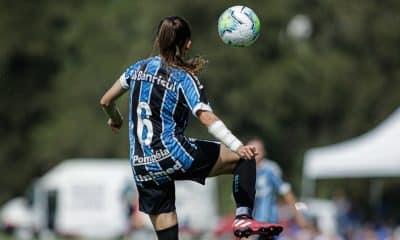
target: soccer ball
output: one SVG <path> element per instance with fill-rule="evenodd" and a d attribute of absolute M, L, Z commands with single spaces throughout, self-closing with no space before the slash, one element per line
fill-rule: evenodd
<path fill-rule="evenodd" d="M 245 6 L 234 6 L 227 9 L 223 12 L 219 18 L 218 23 L 218 31 L 219 35 L 223 42 L 231 46 L 238 47 L 245 47 L 250 45 L 254 43 L 257 39 L 260 33 L 260 23 L 259 19 L 252 9 Z"/>

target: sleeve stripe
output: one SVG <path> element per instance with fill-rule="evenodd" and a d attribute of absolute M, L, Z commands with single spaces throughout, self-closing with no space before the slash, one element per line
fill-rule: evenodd
<path fill-rule="evenodd" d="M 184 97 L 187 103 L 192 111 L 192 114 L 196 117 L 197 117 L 196 113 L 200 110 L 208 111 L 212 112 L 212 108 L 211 108 L 201 90 L 202 87 L 200 83 L 196 77 L 193 77 L 189 74 L 187 74 L 185 79 L 181 82 L 179 87 L 182 91 Z"/>
<path fill-rule="evenodd" d="M 209 111 L 212 112 L 212 108 L 208 105 L 202 102 L 201 102 L 196 105 L 195 106 L 192 111 L 192 114 L 196 117 L 197 117 L 196 112 L 197 114 L 197 111 L 201 110 L 205 111 Z"/>
<path fill-rule="evenodd" d="M 125 76 L 125 73 L 124 73 L 120 76 L 119 81 L 120 83 L 122 88 L 126 89 L 130 89 L 128 88 L 130 87 L 128 81 Z"/>
<path fill-rule="evenodd" d="M 190 82 L 193 86 L 197 93 L 197 95 L 200 99 L 200 93 L 197 85 L 194 78 L 189 75 L 188 77 L 190 80 Z"/>

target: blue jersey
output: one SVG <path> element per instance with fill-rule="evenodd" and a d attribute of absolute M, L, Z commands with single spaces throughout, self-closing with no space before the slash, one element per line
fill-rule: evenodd
<path fill-rule="evenodd" d="M 271 161 L 267 160 L 263 160 L 262 164 L 257 168 L 256 177 L 256 194 L 253 212 L 254 219 L 258 221 L 274 223 L 278 223 L 279 219 L 278 213 L 277 200 L 276 198 L 278 194 L 284 194 L 290 191 L 290 185 L 281 180 L 281 172 L 279 166 L 275 163 Z"/>
<path fill-rule="evenodd" d="M 136 63 L 129 67 L 120 78 L 121 86 L 126 89 L 130 88 L 129 115 L 130 158 L 137 184 L 152 182 L 158 185 L 171 180 L 170 176 L 179 171 L 184 172 L 190 167 L 193 161 L 193 156 L 196 146 L 183 134 L 188 122 L 190 111 L 195 115 L 198 110 L 211 110 L 202 85 L 196 77 L 181 69 L 168 66 L 158 57 L 153 57 Z"/>

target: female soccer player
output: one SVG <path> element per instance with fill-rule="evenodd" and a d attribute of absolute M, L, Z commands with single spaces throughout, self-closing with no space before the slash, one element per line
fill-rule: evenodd
<path fill-rule="evenodd" d="M 177 16 L 163 18 L 158 27 L 157 34 L 154 46 L 159 49 L 159 55 L 137 62 L 128 68 L 101 99 L 101 105 L 109 117 L 108 124 L 115 133 L 122 127 L 123 119 L 114 102 L 130 88 L 129 119 L 130 149 L 130 159 L 135 180 L 138 189 L 140 210 L 149 214 L 159 240 L 173 240 L 178 239 L 178 223 L 175 208 L 175 195 L 174 180 L 191 180 L 204 184 L 205 178 L 225 174 L 233 174 L 233 194 L 237 205 L 236 218 L 233 224 L 234 233 L 239 237 L 255 234 L 278 235 L 282 230 L 282 226 L 256 222 L 251 219 L 255 192 L 255 147 L 243 145 L 213 112 L 206 97 L 203 86 L 196 76 L 205 64 L 205 60 L 199 57 L 188 60 L 183 59 L 185 54 L 191 47 L 191 31 L 188 22 Z M 209 132 L 222 143 L 193 139 L 186 137 L 183 130 L 187 127 L 189 111 L 207 128 Z"/>

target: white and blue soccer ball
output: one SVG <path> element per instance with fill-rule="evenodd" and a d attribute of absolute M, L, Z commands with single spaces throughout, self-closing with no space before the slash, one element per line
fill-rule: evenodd
<path fill-rule="evenodd" d="M 225 44 L 236 47 L 244 47 L 248 46 L 252 44 L 256 41 L 259 36 L 260 32 L 260 23 L 259 19 L 253 10 L 245 6 L 234 6 L 227 9 L 223 12 L 219 18 L 218 23 L 218 32 L 220 37 Z"/>

